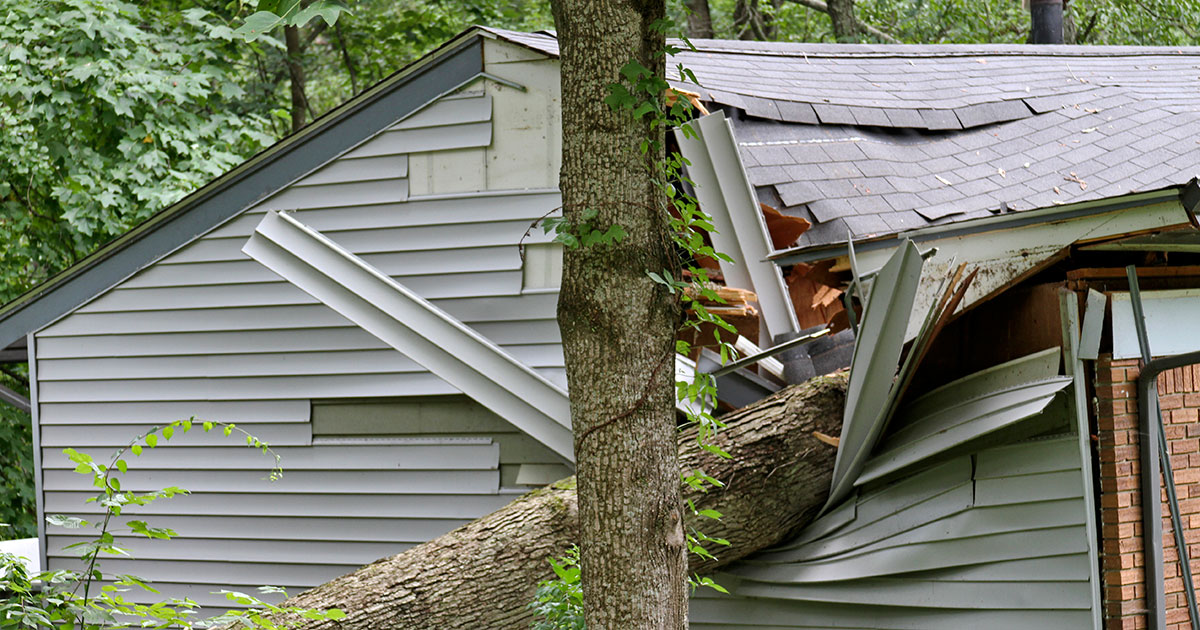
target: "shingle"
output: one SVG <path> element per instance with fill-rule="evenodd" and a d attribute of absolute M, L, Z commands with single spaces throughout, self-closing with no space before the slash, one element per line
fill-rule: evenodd
<path fill-rule="evenodd" d="M 901 160 L 904 150 L 908 147 L 902 147 L 891 143 L 871 141 L 858 142 L 860 151 L 868 158 L 895 161 Z"/>
<path fill-rule="evenodd" d="M 913 210 L 906 210 L 882 215 L 882 218 L 893 231 L 901 231 L 920 228 L 928 226 L 928 221 Z"/>
<path fill-rule="evenodd" d="M 875 214 L 890 213 L 892 208 L 881 195 L 870 195 L 847 200 L 857 214 Z"/>
<path fill-rule="evenodd" d="M 774 120 L 781 120 L 781 115 L 774 101 L 761 98 L 744 96 L 742 109 L 749 115 Z"/>
<path fill-rule="evenodd" d="M 832 161 L 847 162 L 863 160 L 867 157 L 859 147 L 857 142 L 830 142 L 819 145 L 829 157 Z"/>
<path fill-rule="evenodd" d="M 883 110 L 891 125 L 898 128 L 925 128 L 926 125 L 922 116 L 917 110 L 911 109 L 891 108 L 887 108 Z"/>
<path fill-rule="evenodd" d="M 821 198 L 822 194 L 813 183 L 805 181 L 799 181 L 782 184 L 778 184 L 774 187 L 784 205 L 789 206 L 794 206 L 808 203 Z"/>
<path fill-rule="evenodd" d="M 756 186 L 767 185 L 783 182 L 794 180 L 789 171 L 782 167 L 774 166 L 747 168 L 747 174 L 751 183 Z"/>
<path fill-rule="evenodd" d="M 802 143 L 783 147 L 792 157 L 794 164 L 817 164 L 826 162 L 830 160 L 829 156 L 823 150 L 820 144 L 812 143 Z"/>
<path fill-rule="evenodd" d="M 818 164 L 800 164 L 783 167 L 787 175 L 773 183 L 792 181 L 800 181 L 820 179 L 825 179 L 825 173 Z"/>
<path fill-rule="evenodd" d="M 796 161 L 786 148 L 781 146 L 756 146 L 746 149 L 754 156 L 758 163 L 764 166 L 785 165 L 794 164 Z"/>
<path fill-rule="evenodd" d="M 878 177 L 898 174 L 899 170 L 898 166 L 888 161 L 876 160 L 866 160 L 858 164 L 859 169 L 865 177 Z"/>
<path fill-rule="evenodd" d="M 885 221 L 878 215 L 856 215 L 846 217 L 843 219 L 855 237 L 862 237 L 866 236 L 890 233 L 891 229 Z"/>
<path fill-rule="evenodd" d="M 848 162 L 839 162 L 837 163 L 830 163 L 817 165 L 825 175 L 822 179 L 849 179 L 863 176 L 854 163 Z"/>
<path fill-rule="evenodd" d="M 854 197 L 860 194 L 850 181 L 845 179 L 831 179 L 812 182 L 821 191 L 821 198 L 828 199 Z"/>
<path fill-rule="evenodd" d="M 925 190 L 930 186 L 923 183 L 916 176 L 901 176 L 890 176 L 885 178 L 887 182 L 893 186 L 898 191 L 904 193 L 917 192 Z"/>
<path fill-rule="evenodd" d="M 806 205 L 817 221 L 822 223 L 830 221 L 836 218 L 844 217 L 855 214 L 855 212 L 851 204 L 846 199 L 821 199 Z"/>
<path fill-rule="evenodd" d="M 828 104 L 813 104 L 813 108 L 818 118 L 822 124 L 828 124 L 833 125 L 837 124 L 854 125 L 856 122 L 849 108 L 845 106 Z"/>
<path fill-rule="evenodd" d="M 1004 101 L 985 103 L 956 109 L 955 113 L 964 129 L 1000 122 L 1014 120 L 1031 116 L 1033 114 L 1023 101 Z"/>
<path fill-rule="evenodd" d="M 918 195 L 926 204 L 939 204 L 963 199 L 965 195 L 951 187 L 941 187 L 918 193 Z"/>
<path fill-rule="evenodd" d="M 955 202 L 945 202 L 939 204 L 916 208 L 916 212 L 926 219 L 933 221 L 948 216 L 963 213 L 962 207 Z"/>
<path fill-rule="evenodd" d="M 921 109 L 919 111 L 925 124 L 925 127 L 932 130 L 953 130 L 962 128 L 961 124 L 952 110 L 936 109 Z"/>
<path fill-rule="evenodd" d="M 859 126 L 872 126 L 889 127 L 891 123 L 886 113 L 883 109 L 874 107 L 851 107 L 851 112 Z"/>
<path fill-rule="evenodd" d="M 885 200 L 891 205 L 894 210 L 900 211 L 913 209 L 924 204 L 922 200 L 914 194 L 902 192 L 885 196 Z"/>
<path fill-rule="evenodd" d="M 795 123 L 810 124 L 818 124 L 818 119 L 812 105 L 807 103 L 781 100 L 776 102 L 776 105 L 782 120 Z"/>

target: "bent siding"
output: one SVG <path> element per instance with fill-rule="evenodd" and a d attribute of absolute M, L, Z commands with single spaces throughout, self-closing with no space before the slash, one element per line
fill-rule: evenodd
<path fill-rule="evenodd" d="M 395 123 L 339 158 L 207 233 L 35 334 L 44 511 L 93 517 L 98 514 L 85 478 L 74 473 L 60 450 L 70 446 L 102 458 L 148 427 L 191 416 L 234 423 L 269 442 L 282 454 L 285 477 L 275 484 L 263 480 L 273 461 L 229 438 L 192 431 L 131 460 L 122 487 L 142 491 L 176 484 L 194 493 L 128 512 L 128 516 L 179 531 L 172 542 L 118 538 L 138 559 L 105 561 L 106 570 L 132 573 L 157 582 L 164 596 L 192 597 L 206 607 L 226 604 L 211 591 L 271 584 L 299 591 L 431 538 L 500 507 L 523 490 L 515 482 L 521 464 L 560 465 L 560 459 L 416 364 L 245 256 L 240 250 L 266 210 L 287 210 L 430 300 L 553 381 L 565 382 L 553 292 L 524 293 L 519 244 L 532 222 L 561 205 L 554 183 L 540 174 L 519 183 L 504 173 L 522 154 L 499 154 L 497 143 L 514 149 L 513 134 L 528 133 L 529 125 L 496 122 L 494 113 L 520 110 L 525 100 L 554 101 L 539 81 L 545 70 L 539 59 L 511 60 L 493 42 L 486 47 L 506 64 L 497 74 L 521 76 L 520 62 L 534 65 L 527 93 L 480 80 Z M 72 554 L 62 548 L 79 540 L 80 531 L 48 528 L 47 551 L 50 569 L 72 566 Z M 453 179 L 490 161 L 498 163 L 493 176 Z M 387 431 L 366 433 L 363 418 L 387 419 Z M 421 414 L 404 406 L 413 395 L 426 402 Z M 557 121 L 541 121 L 535 128 L 556 133 Z M 525 241 L 544 242 L 539 230 Z"/>
<path fill-rule="evenodd" d="M 734 565 L 720 579 L 733 595 L 717 597 L 703 592 L 691 605 L 693 628 L 863 628 L 894 630 L 957 628 L 1008 628 L 1019 623 L 1038 628 L 1076 628 L 1092 626 L 1092 584 L 1097 570 L 1089 559 L 1088 512 L 1081 456 L 1065 392 L 1072 379 L 1058 375 L 1058 351 L 1036 353 L 963 378 L 924 395 L 900 409 L 870 461 L 853 483 L 858 490 L 787 542 Z"/>

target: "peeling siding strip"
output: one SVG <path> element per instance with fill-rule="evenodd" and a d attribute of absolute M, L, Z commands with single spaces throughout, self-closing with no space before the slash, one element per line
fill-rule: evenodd
<path fill-rule="evenodd" d="M 566 460 L 573 462 L 573 442 L 570 426 L 570 411 L 566 392 L 455 319 L 315 231 L 285 215 L 268 213 L 244 247 L 246 253 L 415 361 L 555 451 Z"/>
<path fill-rule="evenodd" d="M 738 264 L 720 263 L 728 285 L 753 290 L 757 295 L 768 331 L 772 337 L 800 330 L 780 269 L 766 260 L 773 251 L 755 192 L 748 179 L 729 122 L 720 111 L 701 118 L 688 125 L 696 137 L 679 130 L 676 134 L 685 158 L 690 162 L 689 175 L 694 183 L 700 207 L 713 218 L 716 231 L 712 236 L 717 250 L 730 255 Z"/>

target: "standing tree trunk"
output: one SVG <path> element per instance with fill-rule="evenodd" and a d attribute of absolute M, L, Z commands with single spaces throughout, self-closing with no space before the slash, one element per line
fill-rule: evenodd
<path fill-rule="evenodd" d="M 715 38 L 715 33 L 712 24 L 711 13 L 708 0 L 684 0 L 685 7 L 689 10 L 688 21 L 688 38 Z"/>
<path fill-rule="evenodd" d="M 840 42 L 856 41 L 860 30 L 859 24 L 854 12 L 854 0 L 827 0 L 828 13 L 831 20 L 831 28 L 836 39 Z"/>
<path fill-rule="evenodd" d="M 301 57 L 302 52 L 298 26 L 284 26 L 286 53 L 286 63 L 290 79 L 291 109 L 291 131 L 296 132 L 305 125 L 307 104 L 305 95 L 304 74 Z"/>
<path fill-rule="evenodd" d="M 663 129 L 625 109 L 612 109 L 605 101 L 610 85 L 623 80 L 620 70 L 635 61 L 661 79 L 665 73 L 665 34 L 652 26 L 666 15 L 664 0 L 556 0 L 552 5 L 561 51 L 563 156 L 560 180 L 565 215 L 574 233 L 620 225 L 628 235 L 616 242 L 566 248 L 558 311 L 569 387 L 577 466 L 585 620 L 589 630 L 687 628 L 686 562 L 674 409 L 674 339 L 681 312 L 677 298 L 647 276 L 647 271 L 677 270 L 663 194 L 651 180 L 652 163 L 662 159 Z M 658 146 L 644 153 L 638 150 L 646 140 Z"/>

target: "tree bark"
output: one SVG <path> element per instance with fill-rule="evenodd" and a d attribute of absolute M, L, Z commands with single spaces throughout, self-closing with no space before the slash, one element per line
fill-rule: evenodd
<path fill-rule="evenodd" d="M 715 34 L 712 23 L 710 7 L 708 0 L 684 0 L 684 5 L 690 12 L 688 16 L 688 38 L 714 38 Z"/>
<path fill-rule="evenodd" d="M 349 614 L 344 620 L 307 624 L 304 630 L 472 630 L 525 628 L 532 619 L 528 606 L 533 600 L 537 582 L 551 576 L 547 558 L 562 555 L 571 543 L 579 541 L 580 526 L 573 477 L 525 495 L 496 512 L 406 552 L 379 561 L 293 598 L 287 604 L 316 609 L 339 608 Z M 836 449 L 815 439 L 814 431 L 835 435 L 840 429 L 847 379 L 843 372 L 797 385 L 722 418 L 728 425 L 715 442 L 736 456 L 726 461 L 698 448 L 694 429 L 678 435 L 679 466 L 674 475 L 699 468 L 727 482 L 724 490 L 689 494 L 699 509 L 712 508 L 724 513 L 722 520 L 685 518 L 686 524 L 731 541 L 731 547 L 714 549 L 719 560 L 704 562 L 692 555 L 689 570 L 704 574 L 783 540 L 814 517 L 827 498 Z"/>
<path fill-rule="evenodd" d="M 856 41 L 856 36 L 860 32 L 859 23 L 854 13 L 854 0 L 827 0 L 828 13 L 831 20 L 831 28 L 836 39 L 840 42 Z"/>
<path fill-rule="evenodd" d="M 845 0 L 838 6 L 832 7 L 824 0 L 786 0 L 830 15 L 832 20 L 834 11 L 839 14 L 840 25 L 833 26 L 834 34 L 838 35 L 838 29 L 846 29 L 845 18 L 851 18 L 857 31 L 871 36 L 886 43 L 898 44 L 903 43 L 891 35 L 857 18 L 853 10 L 853 0 L 850 0 L 849 12 L 845 6 Z M 842 36 L 838 36 L 840 42 Z"/>
<path fill-rule="evenodd" d="M 305 93 L 305 80 L 301 57 L 302 53 L 298 27 L 294 26 L 284 26 L 286 53 L 286 64 L 290 79 L 291 113 L 291 131 L 295 132 L 300 130 L 306 122 L 307 101 Z"/>
<path fill-rule="evenodd" d="M 652 116 L 635 117 L 632 108 L 612 108 L 605 101 L 612 83 L 623 82 L 639 101 L 661 96 L 638 91 L 620 71 L 633 61 L 660 80 L 665 74 L 665 34 L 654 25 L 666 15 L 664 0 L 556 0 L 551 4 L 560 44 L 562 108 L 562 166 L 560 176 L 564 215 L 577 234 L 621 225 L 627 235 L 615 242 L 565 248 L 558 308 L 575 440 L 580 518 L 580 539 L 585 621 L 589 630 L 628 628 L 681 630 L 687 626 L 686 552 L 675 435 L 674 340 L 681 312 L 677 296 L 649 278 L 646 272 L 671 269 L 680 276 L 668 230 L 667 198 L 650 177 L 663 157 L 664 127 L 653 125 Z M 651 149 L 638 151 L 648 141 Z"/>

